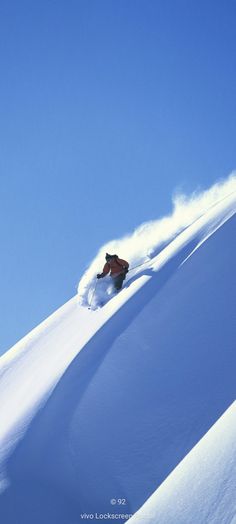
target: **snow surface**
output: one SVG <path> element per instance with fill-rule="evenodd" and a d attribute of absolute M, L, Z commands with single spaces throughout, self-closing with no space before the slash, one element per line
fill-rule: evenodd
<path fill-rule="evenodd" d="M 236 408 L 236 401 L 232 405 L 174 471 L 164 482 L 137 513 L 129 520 L 129 524 L 168 524 L 172 523 L 179 524 L 229 524 L 235 522 L 236 514 Z"/>
<path fill-rule="evenodd" d="M 83 280 L 86 284 L 82 298 L 77 295 L 0 358 L 0 522 L 7 524 L 78 524 L 85 521 L 84 513 L 90 514 L 89 520 L 93 520 L 96 513 L 104 515 L 109 511 L 118 516 L 115 522 L 124 522 L 131 514 L 135 513 L 228 408 L 235 398 L 235 308 L 233 289 L 235 282 L 236 253 L 234 245 L 235 231 L 236 189 L 235 176 L 218 188 L 217 201 L 208 200 L 209 208 L 175 234 L 173 224 L 170 242 L 153 250 L 153 242 L 146 241 L 150 248 L 147 263 L 129 274 L 125 288 L 111 299 L 106 290 L 96 290 L 92 311 L 87 308 L 88 295 L 89 269 Z M 212 505 L 209 506 L 208 522 L 213 522 Z M 137 263 L 140 242 L 132 260 Z M 225 186 L 231 192 L 225 196 Z M 199 491 L 201 495 L 201 480 L 199 476 Z M 191 500 L 191 485 L 187 491 Z"/>

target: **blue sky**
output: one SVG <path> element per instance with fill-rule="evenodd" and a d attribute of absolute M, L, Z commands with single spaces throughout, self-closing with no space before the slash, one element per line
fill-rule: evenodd
<path fill-rule="evenodd" d="M 0 232 L 1 244 L 0 275 L 1 283 L 0 306 L 1 312 L 0 353 L 4 351 L 73 295 L 80 276 L 101 245 L 111 239 L 125 234 L 144 221 L 157 218 L 171 210 L 171 195 L 177 187 L 188 193 L 199 187 L 207 187 L 235 168 L 236 106 L 236 41 L 235 37 L 236 5 L 235 0 L 177 0 L 43 0 L 39 2 L 1 0 L 0 11 L 1 116 L 0 121 Z"/>

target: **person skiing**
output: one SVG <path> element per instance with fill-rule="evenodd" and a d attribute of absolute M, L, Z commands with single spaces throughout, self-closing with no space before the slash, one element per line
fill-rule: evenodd
<path fill-rule="evenodd" d="M 98 274 L 97 275 L 98 280 L 99 279 L 104 277 L 110 273 L 111 278 L 112 276 L 114 286 L 117 291 L 118 291 L 122 288 L 123 282 L 126 277 L 127 271 L 128 273 L 129 264 L 128 262 L 122 259 L 121 259 L 116 255 L 111 255 L 107 252 L 105 257 L 106 261 L 102 273 Z"/>

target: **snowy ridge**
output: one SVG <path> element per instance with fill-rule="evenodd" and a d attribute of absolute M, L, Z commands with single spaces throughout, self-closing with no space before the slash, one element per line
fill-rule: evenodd
<path fill-rule="evenodd" d="M 190 524 L 230 524 L 235 522 L 236 512 L 236 401 L 231 406 L 183 460 L 137 513 L 129 520 L 129 524 Z"/>
<path fill-rule="evenodd" d="M 130 273 L 123 290 L 110 300 L 106 293 L 107 304 L 93 311 L 81 306 L 77 295 L 23 339 L 0 359 L 0 397 L 1 409 L 0 442 L 0 520 L 7 524 L 16 524 L 16 518 L 25 524 L 80 524 L 82 512 L 111 511 L 110 499 L 125 498 L 127 513 L 135 513 L 196 444 L 235 399 L 234 350 L 235 324 L 233 320 L 235 309 L 231 298 L 236 264 L 233 240 L 235 235 L 236 192 L 232 192 L 236 178 L 231 178 L 229 195 L 223 192 L 221 201 L 210 204 L 210 209 L 185 228 L 161 250 L 157 249 L 142 268 Z M 101 298 L 99 290 L 94 303 L 98 305 Z"/>
<path fill-rule="evenodd" d="M 236 191 L 236 176 L 234 171 L 227 179 L 219 182 L 214 185 L 209 189 L 204 191 L 195 191 L 191 196 L 187 196 L 178 192 L 173 196 L 173 211 L 170 215 L 154 221 L 147 222 L 138 227 L 132 234 L 128 235 L 123 238 L 110 241 L 101 248 L 93 261 L 83 276 L 78 286 L 78 299 L 80 304 L 87 306 L 93 300 L 94 308 L 105 303 L 113 294 L 112 286 L 108 278 L 100 282 L 96 289 L 96 297 L 93 296 L 93 290 L 96 285 L 96 275 L 99 269 L 101 270 L 104 264 L 104 256 L 106 252 L 113 253 L 118 253 L 121 257 L 129 260 L 131 268 L 138 266 L 136 274 L 142 271 L 142 267 L 156 256 L 165 246 L 185 229 L 206 213 L 213 207 Z"/>

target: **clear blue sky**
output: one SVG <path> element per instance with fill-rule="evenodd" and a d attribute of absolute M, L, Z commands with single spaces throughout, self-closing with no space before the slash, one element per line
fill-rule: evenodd
<path fill-rule="evenodd" d="M 0 353 L 4 351 L 73 295 L 80 276 L 101 245 L 112 238 L 121 236 L 144 221 L 152 219 L 170 211 L 172 191 L 178 186 L 188 193 L 199 186 L 207 187 L 236 167 L 236 37 L 236 0 L 82 0 L 1 0 L 0 7 L 0 101 L 1 107 L 0 116 L 0 229 L 1 247 L 0 270 L 1 289 L 0 298 Z"/>

